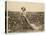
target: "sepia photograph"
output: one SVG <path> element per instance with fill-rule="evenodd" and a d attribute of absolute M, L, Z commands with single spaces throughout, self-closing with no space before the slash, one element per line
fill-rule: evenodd
<path fill-rule="evenodd" d="M 43 32 L 44 30 L 44 4 L 43 3 L 39 3 L 27 2 L 20 2 L 10 1 L 6 1 L 5 4 L 5 33 L 8 33 L 6 32 L 10 33 L 17 32 L 15 33 L 20 32 L 20 33 L 23 32 Z"/>

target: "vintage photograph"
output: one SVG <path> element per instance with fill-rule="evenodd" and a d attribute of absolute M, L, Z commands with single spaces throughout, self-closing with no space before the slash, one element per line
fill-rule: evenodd
<path fill-rule="evenodd" d="M 44 30 L 44 4 L 42 3 L 38 3 L 26 2 L 18 2 L 12 1 L 8 1 L 6 2 L 5 3 L 5 32 L 11 33 L 14 32 L 43 32 Z"/>

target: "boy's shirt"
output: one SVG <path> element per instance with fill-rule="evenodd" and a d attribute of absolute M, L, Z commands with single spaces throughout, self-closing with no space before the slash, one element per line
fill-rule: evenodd
<path fill-rule="evenodd" d="M 26 12 L 21 12 L 21 15 L 26 17 Z"/>

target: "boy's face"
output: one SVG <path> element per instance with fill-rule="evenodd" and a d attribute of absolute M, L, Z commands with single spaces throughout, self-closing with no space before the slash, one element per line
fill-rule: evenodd
<path fill-rule="evenodd" d="M 21 9 L 23 12 L 27 9 L 23 7 Z"/>

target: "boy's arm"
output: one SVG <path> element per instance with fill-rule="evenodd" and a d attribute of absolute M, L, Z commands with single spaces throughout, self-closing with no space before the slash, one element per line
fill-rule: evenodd
<path fill-rule="evenodd" d="M 26 20 L 31 27 L 35 30 L 36 30 L 40 29 L 34 24 L 30 23 L 30 22 L 26 16 L 23 16 L 27 19 Z"/>

